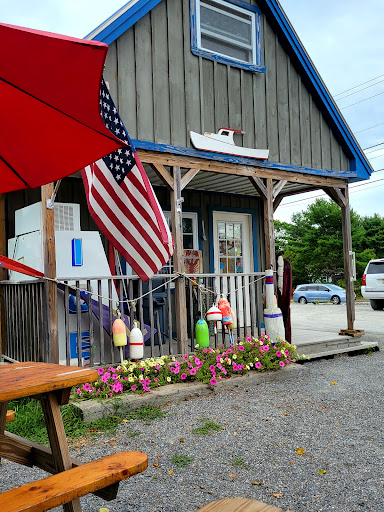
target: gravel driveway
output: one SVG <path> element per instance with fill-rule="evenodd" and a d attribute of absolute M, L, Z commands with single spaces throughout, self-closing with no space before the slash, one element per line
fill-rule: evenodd
<path fill-rule="evenodd" d="M 120 450 L 141 450 L 149 455 L 149 467 L 145 472 L 121 483 L 118 497 L 115 501 L 107 503 L 93 496 L 82 497 L 83 511 L 97 511 L 103 506 L 114 512 L 193 512 L 208 502 L 225 497 L 239 496 L 257 499 L 294 512 L 384 512 L 384 442 L 383 438 L 384 402 L 384 351 L 367 355 L 317 360 L 297 366 L 296 371 L 284 372 L 250 389 L 240 386 L 207 398 L 200 398 L 167 405 L 162 409 L 168 413 L 149 424 L 136 420 L 121 424 L 113 439 L 101 436 L 95 440 L 81 442 L 72 452 L 76 457 L 89 460 Z M 3 461 L 0 490 L 5 490 L 39 477 L 42 471 L 25 468 Z M 192 431 L 202 425 L 207 418 L 224 428 L 206 435 L 198 435 Z M 192 459 L 191 463 L 179 469 L 171 460 L 174 455 L 186 455 Z"/>

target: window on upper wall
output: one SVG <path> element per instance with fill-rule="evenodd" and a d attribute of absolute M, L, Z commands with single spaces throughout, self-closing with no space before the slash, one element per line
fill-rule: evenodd
<path fill-rule="evenodd" d="M 191 28 L 192 52 L 197 55 L 233 66 L 260 72 L 264 72 L 265 68 L 261 61 L 260 14 L 259 9 L 243 0 L 191 0 Z"/>

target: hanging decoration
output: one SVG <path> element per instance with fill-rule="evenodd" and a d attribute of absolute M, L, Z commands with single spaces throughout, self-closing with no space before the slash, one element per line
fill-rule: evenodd
<path fill-rule="evenodd" d="M 205 348 L 209 347 L 209 330 L 207 322 L 203 319 L 199 319 L 196 324 L 195 330 L 196 342 L 200 349 L 201 348 Z"/>
<path fill-rule="evenodd" d="M 207 310 L 206 316 L 207 322 L 213 322 L 214 326 L 214 330 L 215 336 L 217 333 L 217 322 L 222 320 L 222 313 L 221 311 L 215 303 L 212 307 Z"/>

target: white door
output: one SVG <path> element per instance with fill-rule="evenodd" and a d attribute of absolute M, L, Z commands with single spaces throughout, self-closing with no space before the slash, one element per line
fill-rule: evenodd
<path fill-rule="evenodd" d="M 249 293 L 248 285 L 244 288 L 244 293 L 241 289 L 236 295 L 234 290 L 249 283 L 249 278 L 240 279 L 236 279 L 236 275 L 247 273 L 253 271 L 253 263 L 252 218 L 250 214 L 242 214 L 238 213 L 217 211 L 213 213 L 213 233 L 214 255 L 214 268 L 215 274 L 225 275 L 229 274 L 231 291 L 229 299 L 233 310 L 236 312 L 236 305 L 238 310 L 240 318 L 240 326 L 244 328 L 244 316 L 248 327 L 250 324 L 250 316 Z M 224 279 L 222 285 L 223 292 L 226 293 L 228 288 L 227 279 Z M 220 279 L 216 279 L 216 283 L 217 291 L 220 292 Z M 244 305 L 246 310 L 246 316 L 244 313 Z M 245 299 L 249 304 L 244 304 Z"/>

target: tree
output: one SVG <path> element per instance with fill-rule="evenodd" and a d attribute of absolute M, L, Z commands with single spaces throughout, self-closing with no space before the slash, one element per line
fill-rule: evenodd
<path fill-rule="evenodd" d="M 367 250 L 371 252 L 373 258 L 384 258 L 384 218 L 377 214 L 375 214 L 371 217 L 362 217 L 362 225 L 364 229 L 365 233 L 362 245 L 362 250 Z"/>
<path fill-rule="evenodd" d="M 342 236 L 341 209 L 336 203 L 323 199 L 319 199 L 304 211 L 293 215 L 291 223 L 283 223 L 276 220 L 276 245 L 292 263 L 293 279 L 295 284 L 320 281 L 326 279 L 335 282 L 342 278 L 344 273 L 343 240 Z M 364 236 L 364 230 L 361 218 L 351 209 L 351 226 L 353 247 L 357 252 L 363 250 L 362 243 Z"/>

